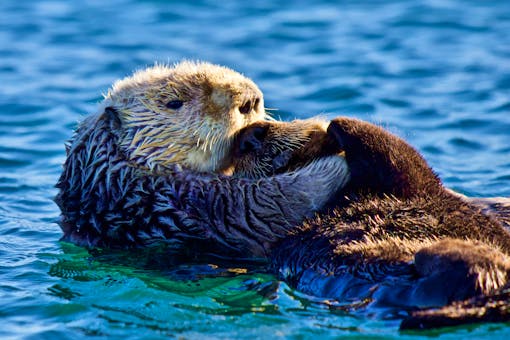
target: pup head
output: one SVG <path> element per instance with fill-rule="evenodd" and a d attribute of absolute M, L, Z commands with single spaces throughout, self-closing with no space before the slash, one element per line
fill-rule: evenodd
<path fill-rule="evenodd" d="M 267 177 L 275 174 L 292 171 L 304 165 L 317 158 L 335 154 L 338 149 L 334 139 L 326 131 L 328 123 L 317 119 L 297 120 L 289 122 L 265 121 L 257 122 L 241 130 L 236 139 L 234 149 L 233 166 L 235 176 L 254 178 Z"/>
<path fill-rule="evenodd" d="M 351 173 L 351 178 L 348 188 L 353 191 L 382 195 L 389 194 L 399 197 L 409 197 L 423 193 L 436 193 L 443 189 L 438 178 L 420 154 L 404 140 L 373 124 L 355 119 L 341 117 L 332 120 L 329 126 L 321 120 L 300 120 L 289 122 L 259 122 L 242 129 L 236 139 L 234 151 L 234 173 L 241 177 L 264 177 L 283 172 L 291 171 L 302 166 L 313 159 L 343 152 Z"/>

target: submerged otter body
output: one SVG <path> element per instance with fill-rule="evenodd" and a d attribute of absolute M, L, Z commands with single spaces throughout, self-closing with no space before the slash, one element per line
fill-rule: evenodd
<path fill-rule="evenodd" d="M 263 99 L 260 91 L 252 81 L 229 69 L 205 63 L 183 62 L 173 67 L 157 66 L 140 71 L 116 83 L 101 105 L 99 112 L 85 119 L 79 126 L 67 150 L 67 156 L 62 174 L 57 184 L 59 192 L 55 200 L 62 212 L 60 224 L 64 233 L 63 240 L 90 247 L 128 248 L 162 244 L 183 254 L 212 253 L 222 256 L 265 257 L 272 244 L 289 229 L 323 207 L 329 199 L 348 179 L 348 171 L 343 158 L 335 156 L 319 160 L 298 171 L 256 180 L 234 178 L 202 171 L 221 172 L 230 165 L 231 149 L 237 132 L 246 125 L 264 118 Z M 316 186 L 329 188 L 320 192 L 315 191 Z"/>
<path fill-rule="evenodd" d="M 281 278 L 296 288 L 308 294 L 358 303 L 372 307 L 396 308 L 411 311 L 417 308 L 441 306 L 481 294 L 492 294 L 507 286 L 510 276 L 510 235 L 498 219 L 443 187 L 440 181 L 419 153 L 401 139 L 372 124 L 353 119 L 341 118 L 332 121 L 327 132 L 308 143 L 325 145 L 325 149 L 332 149 L 332 144 L 337 143 L 337 152 L 343 150 L 352 177 L 335 202 L 337 206 L 330 213 L 321 215 L 297 228 L 273 248 L 271 255 L 272 270 Z M 258 122 L 242 131 L 238 148 L 237 171 L 262 176 L 296 168 L 304 160 L 324 156 L 314 148 L 294 148 L 292 142 L 301 122 L 285 123 Z M 248 142 L 252 148 L 241 147 Z M 282 158 L 288 161 L 282 165 Z"/>

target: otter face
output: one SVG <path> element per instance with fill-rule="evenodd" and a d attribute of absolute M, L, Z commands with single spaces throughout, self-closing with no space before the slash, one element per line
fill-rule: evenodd
<path fill-rule="evenodd" d="M 326 128 L 327 123 L 313 120 L 286 122 L 258 122 L 241 130 L 236 140 L 234 167 L 235 175 L 241 177 L 265 177 L 297 168 L 316 158 L 342 153 L 350 169 L 350 189 L 381 195 L 394 195 L 401 198 L 408 198 L 425 193 L 436 194 L 443 190 L 441 182 L 420 153 L 403 140 L 383 129 L 370 123 L 355 119 L 340 117 L 331 121 Z"/>
<path fill-rule="evenodd" d="M 329 123 L 311 118 L 310 120 L 297 120 L 290 122 L 257 122 L 241 130 L 236 138 L 233 163 L 235 177 L 260 178 L 294 170 L 320 157 L 336 154 L 339 150 L 334 139 L 325 132 Z"/>
<path fill-rule="evenodd" d="M 120 144 L 126 155 L 135 165 L 152 171 L 161 170 L 172 164 L 179 164 L 198 171 L 220 171 L 230 164 L 231 148 L 235 134 L 245 126 L 265 118 L 263 96 L 260 90 L 251 80 L 228 68 L 206 63 L 183 62 L 171 67 L 159 65 L 137 72 L 131 76 L 116 82 L 105 98 L 104 107 L 116 115 L 115 131 L 120 140 Z"/>

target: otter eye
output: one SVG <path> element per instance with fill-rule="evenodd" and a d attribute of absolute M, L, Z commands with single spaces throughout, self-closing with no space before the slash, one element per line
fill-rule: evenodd
<path fill-rule="evenodd" d="M 176 109 L 178 109 L 183 106 L 183 101 L 179 100 L 171 100 L 173 101 L 169 101 L 166 105 L 167 108 L 175 110 Z"/>

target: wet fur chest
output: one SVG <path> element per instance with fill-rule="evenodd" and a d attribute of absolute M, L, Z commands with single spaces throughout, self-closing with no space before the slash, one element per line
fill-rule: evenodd
<path fill-rule="evenodd" d="M 62 212 L 61 225 L 64 232 L 63 240 L 88 247 L 128 248 L 151 245 L 160 242 L 165 243 L 169 248 L 182 249 L 191 238 L 199 239 L 205 235 L 204 222 L 193 211 L 193 200 L 189 197 L 204 195 L 202 188 L 198 183 L 179 179 L 175 174 L 178 170 L 173 171 L 169 167 L 167 175 L 149 176 L 131 164 L 119 149 L 117 136 L 111 132 L 110 123 L 100 117 L 94 121 L 91 119 L 80 127 L 68 151 L 68 157 L 64 165 L 64 170 L 57 184 L 59 192 L 55 200 Z"/>

